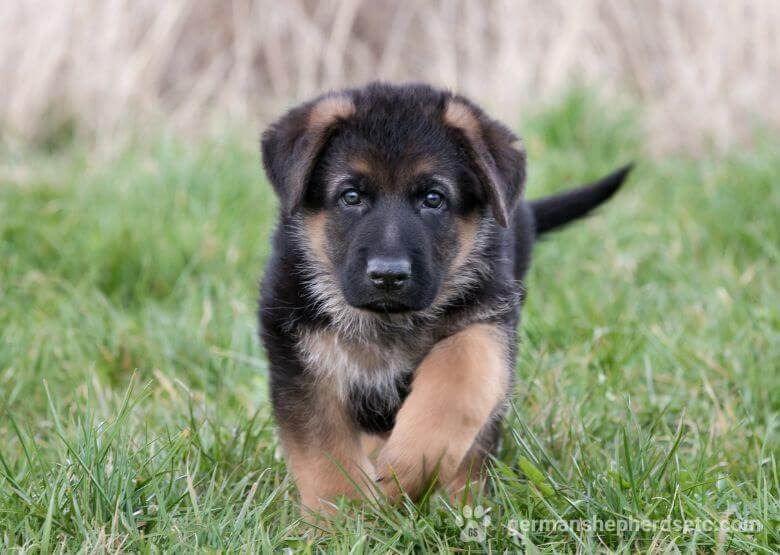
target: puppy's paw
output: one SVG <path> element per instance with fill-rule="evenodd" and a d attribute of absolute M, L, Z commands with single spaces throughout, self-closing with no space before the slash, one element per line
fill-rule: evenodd
<path fill-rule="evenodd" d="M 411 497 L 415 498 L 421 488 L 423 475 L 421 466 L 404 453 L 395 451 L 387 447 L 378 454 L 376 466 L 377 483 L 383 493 L 391 502 L 398 503 L 404 491 Z"/>
<path fill-rule="evenodd" d="M 378 455 L 376 466 L 378 484 L 385 495 L 391 502 L 398 502 L 404 492 L 413 499 L 418 499 L 439 475 L 442 469 L 452 465 L 447 456 L 445 450 L 400 449 L 389 443 Z"/>

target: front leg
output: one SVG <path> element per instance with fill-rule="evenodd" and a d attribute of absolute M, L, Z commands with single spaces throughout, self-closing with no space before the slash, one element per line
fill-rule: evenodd
<path fill-rule="evenodd" d="M 280 421 L 281 439 L 287 462 L 300 493 L 302 504 L 313 513 L 331 513 L 334 507 L 333 503 L 341 496 L 356 499 L 363 497 L 372 487 L 371 480 L 375 474 L 373 466 L 362 447 L 360 434 L 348 416 L 341 401 L 331 392 L 320 390 L 306 399 L 299 399 L 295 421 Z"/>
<path fill-rule="evenodd" d="M 378 478 L 386 494 L 392 499 L 397 499 L 400 493 L 397 484 L 414 499 L 422 494 L 435 472 L 441 484 L 448 484 L 457 481 L 459 468 L 483 428 L 490 423 L 491 417 L 506 399 L 510 382 L 508 335 L 495 324 L 474 324 L 435 345 L 416 371 L 409 395 L 397 414 L 396 423 L 386 444 L 378 456 L 377 465 Z"/>

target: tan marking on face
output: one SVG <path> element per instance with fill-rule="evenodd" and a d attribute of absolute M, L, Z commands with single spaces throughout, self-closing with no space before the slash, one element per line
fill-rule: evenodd
<path fill-rule="evenodd" d="M 372 490 L 375 472 L 372 464 L 362 447 L 360 435 L 346 414 L 342 403 L 323 388 L 317 398 L 316 407 L 312 407 L 312 426 L 308 430 L 295 434 L 282 434 L 282 443 L 289 468 L 293 476 L 301 496 L 301 502 L 308 509 L 316 513 L 333 513 L 333 504 L 341 495 L 353 499 L 359 499 Z"/>
<path fill-rule="evenodd" d="M 349 165 L 353 172 L 358 174 L 367 175 L 371 175 L 373 171 L 373 168 L 369 161 L 364 158 L 355 157 L 349 160 Z"/>
<path fill-rule="evenodd" d="M 450 275 L 456 273 L 465 263 L 475 244 L 478 226 L 477 217 L 473 215 L 467 219 L 458 219 L 457 223 L 458 231 L 458 249 L 450 269 Z"/>
<path fill-rule="evenodd" d="M 309 248 L 315 260 L 324 265 L 329 266 L 330 264 L 326 248 L 326 233 L 325 229 L 326 221 L 326 216 L 322 211 L 313 215 L 306 217 L 304 225 Z"/>
<path fill-rule="evenodd" d="M 437 169 L 436 159 L 428 156 L 424 156 L 417 159 L 410 167 L 409 174 L 412 178 L 416 176 L 435 173 Z"/>
<path fill-rule="evenodd" d="M 521 139 L 517 139 L 510 144 L 510 147 L 519 152 L 524 153 L 524 147 L 523 143 Z"/>
<path fill-rule="evenodd" d="M 409 395 L 396 416 L 396 424 L 378 458 L 377 469 L 385 493 L 392 499 L 397 499 L 400 493 L 396 485 L 396 479 L 413 498 L 423 493 L 432 474 L 437 470 L 440 482 L 446 484 L 451 483 L 457 476 L 458 470 L 482 428 L 487 424 L 496 407 L 506 399 L 509 380 L 507 364 L 507 339 L 502 331 L 490 324 L 474 324 L 437 344 L 417 369 Z"/>
<path fill-rule="evenodd" d="M 397 165 L 389 166 L 377 155 L 367 154 L 362 156 L 354 155 L 347 161 L 352 174 L 355 174 L 368 177 L 373 185 L 385 192 L 398 192 L 409 186 L 420 176 L 428 175 L 445 183 L 449 181 L 435 175 L 439 167 L 435 158 L 428 156 L 422 156 L 410 161 L 405 161 Z M 339 180 L 332 180 L 330 186 L 334 187 Z M 352 176 L 347 175 L 342 177 L 347 178 Z"/>
<path fill-rule="evenodd" d="M 343 95 L 325 97 L 315 105 L 311 110 L 309 117 L 309 126 L 317 128 L 327 127 L 339 120 L 346 119 L 354 115 L 356 109 L 352 100 L 348 97 Z"/>

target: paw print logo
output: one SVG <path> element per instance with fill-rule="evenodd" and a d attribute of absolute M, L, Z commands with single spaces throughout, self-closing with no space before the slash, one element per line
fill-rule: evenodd
<path fill-rule="evenodd" d="M 472 542 L 483 543 L 486 538 L 486 529 L 490 526 L 491 522 L 490 516 L 487 514 L 491 509 L 486 510 L 481 506 L 477 506 L 473 508 L 467 505 L 461 509 L 461 514 L 457 514 L 455 518 L 458 526 L 461 530 L 460 539 L 464 542 Z"/>

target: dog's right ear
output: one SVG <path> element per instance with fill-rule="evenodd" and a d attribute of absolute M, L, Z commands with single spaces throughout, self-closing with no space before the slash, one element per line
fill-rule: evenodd
<path fill-rule="evenodd" d="M 291 215 L 299 209 L 304 197 L 308 183 L 317 160 L 338 123 L 345 121 L 355 113 L 355 104 L 348 95 L 341 93 L 321 97 L 291 110 L 264 132 L 261 142 L 263 165 L 270 181 L 280 200 L 284 214 Z"/>

